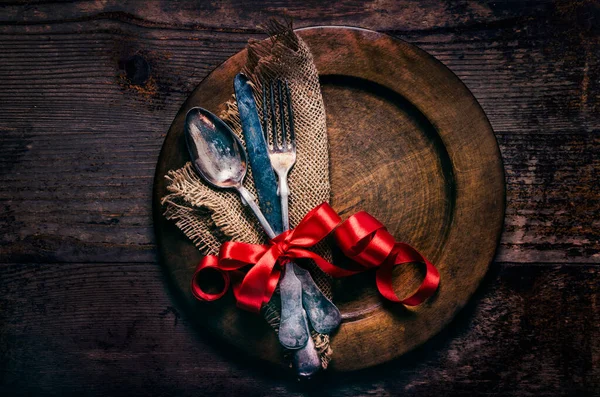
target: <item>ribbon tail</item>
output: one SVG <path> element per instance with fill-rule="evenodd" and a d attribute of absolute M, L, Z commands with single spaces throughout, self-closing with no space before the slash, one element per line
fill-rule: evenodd
<path fill-rule="evenodd" d="M 376 273 L 376 282 L 379 292 L 387 299 L 391 301 L 401 303 L 408 306 L 415 306 L 419 305 L 434 294 L 439 286 L 440 276 L 438 271 L 433 264 L 426 259 L 413 248 L 406 244 L 397 242 L 390 259 L 379 268 Z M 410 263 L 413 262 L 420 262 L 425 264 L 425 276 L 423 280 L 415 293 L 406 298 L 402 299 L 398 297 L 393 288 L 392 277 L 393 268 L 398 265 Z"/>

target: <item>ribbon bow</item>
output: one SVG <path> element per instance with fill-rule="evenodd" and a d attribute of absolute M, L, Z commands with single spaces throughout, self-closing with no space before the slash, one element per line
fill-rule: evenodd
<path fill-rule="evenodd" d="M 435 293 L 439 283 L 439 274 L 435 266 L 407 244 L 395 241 L 393 237 L 379 221 L 364 211 L 358 212 L 343 222 L 337 213 L 327 203 L 323 203 L 309 212 L 295 229 L 284 232 L 273 239 L 267 245 L 259 245 L 237 242 L 227 242 L 222 245 L 218 256 L 211 255 L 204 257 L 197 267 L 192 280 L 192 292 L 197 299 L 208 301 L 216 300 L 223 296 L 231 284 L 230 274 L 238 273 L 244 267 L 251 266 L 241 280 L 235 283 L 233 288 L 238 307 L 254 312 L 259 312 L 263 304 L 269 301 L 277 285 L 280 275 L 280 266 L 289 260 L 305 258 L 313 260 L 321 270 L 333 277 L 345 277 L 376 268 L 376 282 L 379 292 L 388 300 L 411 306 L 418 305 Z M 426 268 L 425 277 L 416 292 L 407 298 L 401 299 L 395 294 L 392 282 L 392 271 L 394 266 L 413 262 L 423 262 Z M 355 269 L 346 269 L 333 265 L 317 254 L 307 249 L 315 245 L 332 232 L 336 242 L 344 254 L 358 264 Z M 198 282 L 200 273 L 208 269 L 213 269 L 220 273 L 224 281 L 224 288 L 219 293 L 211 294 L 204 292 Z"/>

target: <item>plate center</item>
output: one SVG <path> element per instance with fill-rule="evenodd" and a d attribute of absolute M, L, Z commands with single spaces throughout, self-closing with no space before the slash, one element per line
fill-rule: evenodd
<path fill-rule="evenodd" d="M 330 150 L 332 206 L 345 218 L 363 209 L 382 222 L 396 239 L 410 244 L 433 261 L 443 249 L 453 214 L 455 188 L 451 162 L 445 147 L 435 127 L 415 106 L 393 90 L 364 79 L 340 75 L 321 76 L 322 91 L 326 109 Z M 364 317 L 381 305 L 382 299 L 376 289 L 373 272 L 334 281 L 334 299 L 347 321 Z M 394 285 L 400 297 L 406 296 L 417 288 L 422 277 L 420 265 L 397 266 L 394 276 Z M 343 265 L 344 259 L 337 256 L 337 264 Z"/>

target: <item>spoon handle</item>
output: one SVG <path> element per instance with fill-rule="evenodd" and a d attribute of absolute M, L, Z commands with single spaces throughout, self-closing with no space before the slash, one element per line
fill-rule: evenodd
<path fill-rule="evenodd" d="M 243 203 L 249 206 L 255 215 L 261 225 L 270 239 L 276 237 L 275 233 L 259 207 L 256 202 L 253 196 L 247 189 L 240 185 L 236 188 L 240 195 Z"/>

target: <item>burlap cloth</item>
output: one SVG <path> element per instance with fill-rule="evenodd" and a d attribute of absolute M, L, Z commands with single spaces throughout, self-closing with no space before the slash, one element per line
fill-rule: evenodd
<path fill-rule="evenodd" d="M 265 27 L 271 38 L 263 41 L 251 40 L 248 45 L 247 62 L 243 70 L 252 83 L 259 113 L 262 119 L 262 84 L 273 79 L 284 79 L 288 81 L 292 96 L 297 148 L 297 162 L 289 174 L 290 196 L 290 223 L 293 228 L 312 208 L 325 201 L 330 201 L 329 165 L 329 150 L 327 137 L 325 111 L 319 83 L 318 74 L 308 47 L 293 31 L 291 26 L 272 21 Z M 236 192 L 215 189 L 206 184 L 195 172 L 189 162 L 183 168 L 170 171 L 167 176 L 169 194 L 162 199 L 167 219 L 173 220 L 204 254 L 217 254 L 222 243 L 231 240 L 257 244 L 266 242 L 265 235 L 249 209 L 243 207 Z M 227 103 L 227 110 L 221 117 L 244 142 L 236 102 L 233 100 Z M 327 367 L 332 351 L 329 345 L 329 336 L 313 332 L 312 336 L 320 354 L 323 367 Z M 279 324 L 279 306 L 277 296 L 263 308 L 263 315 L 277 332 Z M 308 263 L 308 268 L 322 291 L 331 298 L 330 278 L 314 266 Z M 245 187 L 257 196 L 250 169 L 244 183 Z M 329 250 L 324 245 L 315 249 L 327 259 L 332 259 Z M 190 267 L 190 278 L 193 271 Z"/>

